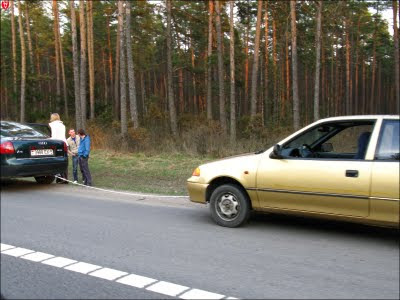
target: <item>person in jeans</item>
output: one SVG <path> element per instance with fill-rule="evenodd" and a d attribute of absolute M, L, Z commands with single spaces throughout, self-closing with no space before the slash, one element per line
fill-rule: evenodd
<path fill-rule="evenodd" d="M 50 117 L 50 121 L 49 125 L 51 129 L 51 138 L 54 139 L 61 140 L 66 143 L 67 142 L 65 136 L 66 130 L 65 126 L 61 120 L 60 121 L 60 117 L 58 113 L 52 113 Z M 59 177 L 63 178 L 68 179 L 68 173 L 66 169 L 66 172 L 60 173 L 62 174 L 57 174 Z M 61 183 L 68 184 L 68 182 L 61 179 L 57 178 L 55 183 Z"/>
<path fill-rule="evenodd" d="M 92 181 L 91 174 L 90 172 L 88 163 L 90 151 L 90 138 L 85 132 L 82 128 L 78 130 L 78 134 L 80 137 L 80 144 L 78 148 L 79 164 L 83 179 L 83 183 L 86 185 L 90 186 L 92 185 Z"/>
<path fill-rule="evenodd" d="M 78 165 L 79 161 L 78 154 L 78 150 L 80 143 L 80 139 L 79 135 L 76 135 L 75 131 L 72 127 L 69 131 L 70 136 L 67 140 L 68 150 L 68 156 L 71 157 L 72 161 L 73 171 L 73 177 L 74 183 L 78 183 Z"/>

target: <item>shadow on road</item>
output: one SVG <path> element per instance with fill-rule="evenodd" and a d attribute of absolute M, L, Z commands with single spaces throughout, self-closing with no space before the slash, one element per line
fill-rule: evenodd
<path fill-rule="evenodd" d="M 35 182 L 34 179 L 26 178 L 28 179 L 1 179 L 0 183 L 1 189 L 1 191 L 16 191 L 14 190 L 23 191 L 35 189 L 36 190 L 50 185 L 42 185 Z"/>
<path fill-rule="evenodd" d="M 399 232 L 399 228 L 389 228 L 346 222 L 314 218 L 310 218 L 297 216 L 273 214 L 253 213 L 249 222 L 246 226 L 250 228 L 258 228 L 288 230 L 295 230 L 300 233 L 312 233 L 314 232 L 320 234 L 347 236 L 357 236 L 357 238 L 373 239 L 380 242 L 380 243 L 385 242 L 392 244 L 400 245 Z"/>

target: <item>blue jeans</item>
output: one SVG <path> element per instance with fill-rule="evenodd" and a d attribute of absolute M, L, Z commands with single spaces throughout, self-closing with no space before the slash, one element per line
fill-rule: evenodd
<path fill-rule="evenodd" d="M 78 171 L 79 157 L 77 156 L 71 156 L 72 160 L 73 172 L 73 179 L 74 181 L 78 181 Z"/>

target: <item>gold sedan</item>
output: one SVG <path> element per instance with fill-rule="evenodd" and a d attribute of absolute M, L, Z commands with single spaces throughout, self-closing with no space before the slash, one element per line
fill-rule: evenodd
<path fill-rule="evenodd" d="M 195 169 L 187 182 L 190 201 L 209 204 L 211 215 L 215 222 L 221 226 L 232 227 L 240 226 L 248 220 L 251 210 L 278 213 L 288 213 L 329 218 L 393 227 L 398 227 L 400 206 L 399 193 L 399 162 L 400 158 L 399 141 L 399 133 L 400 121 L 399 116 L 381 115 L 371 116 L 351 116 L 322 119 L 296 132 L 269 149 L 264 151 L 227 158 L 202 165 Z"/>

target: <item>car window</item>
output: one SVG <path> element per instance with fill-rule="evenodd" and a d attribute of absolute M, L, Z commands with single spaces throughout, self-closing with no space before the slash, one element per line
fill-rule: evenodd
<path fill-rule="evenodd" d="M 354 154 L 358 151 L 359 137 L 365 132 L 372 133 L 372 125 L 363 125 L 359 126 L 354 126 L 346 128 L 328 140 L 327 142 L 331 143 L 333 147 L 333 151 L 337 153 L 350 153 Z"/>
<path fill-rule="evenodd" d="M 400 160 L 399 139 L 400 139 L 399 132 L 399 128 L 400 120 L 386 120 L 383 124 L 381 131 L 380 139 L 378 145 L 375 157 L 375 159 L 380 160 Z"/>
<path fill-rule="evenodd" d="M 27 125 L 35 130 L 40 132 L 50 137 L 51 135 L 51 130 L 48 125 L 42 124 L 30 123 L 25 124 Z"/>
<path fill-rule="evenodd" d="M 13 122 L 1 122 L 0 132 L 0 136 L 3 137 L 38 137 L 40 138 L 47 137 L 46 135 L 40 132 L 35 130 L 29 126 Z"/>
<path fill-rule="evenodd" d="M 305 144 L 307 145 L 311 145 L 323 137 L 327 135 L 332 132 L 335 128 L 328 126 L 324 125 L 326 126 L 319 126 L 312 129 L 299 136 L 293 140 L 283 146 L 284 149 L 289 148 L 298 148 Z"/>
<path fill-rule="evenodd" d="M 347 121 L 326 123 L 310 129 L 297 136 L 282 146 L 281 155 L 288 158 L 294 157 L 320 159 L 364 159 L 369 145 L 369 140 L 374 127 L 375 121 L 365 120 L 355 120 Z"/>

